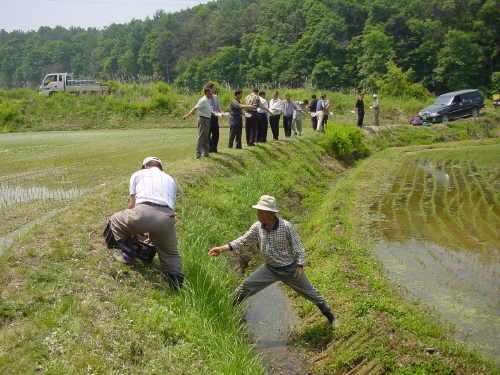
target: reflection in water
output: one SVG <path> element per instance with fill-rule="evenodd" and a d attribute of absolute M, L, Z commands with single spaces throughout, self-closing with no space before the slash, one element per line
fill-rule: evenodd
<path fill-rule="evenodd" d="M 288 345 L 288 336 L 289 330 L 296 322 L 296 318 L 287 296 L 283 292 L 278 285 L 278 283 L 275 283 L 250 298 L 250 305 L 246 315 L 246 318 L 250 336 L 255 343 L 257 351 L 262 355 L 269 373 L 280 375 L 306 375 L 305 365 L 305 361 L 299 353 Z"/>
<path fill-rule="evenodd" d="M 37 200 L 47 200 L 51 199 L 58 200 L 65 200 L 72 199 L 81 195 L 85 192 L 85 190 L 79 189 L 70 189 L 66 190 L 60 189 L 49 189 L 45 187 L 37 186 L 33 186 L 28 188 L 24 188 L 19 186 L 13 186 L 2 184 L 0 184 L 0 208 L 2 208 L 17 204 Z"/>
<path fill-rule="evenodd" d="M 500 232 L 500 214 L 498 202 L 498 191 L 497 171 L 478 170 L 472 163 L 413 161 L 407 161 L 402 167 L 392 183 L 372 208 L 377 218 L 374 228 L 382 237 L 374 249 L 386 267 L 390 276 L 423 301 L 434 307 L 449 321 L 457 325 L 457 336 L 476 346 L 482 346 L 481 350 L 500 361 L 500 348 L 497 344 L 500 336 Z"/>

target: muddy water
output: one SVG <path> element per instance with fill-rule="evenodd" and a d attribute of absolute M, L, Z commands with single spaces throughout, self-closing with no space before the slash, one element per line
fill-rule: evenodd
<path fill-rule="evenodd" d="M 246 314 L 246 318 L 249 332 L 251 338 L 255 344 L 257 351 L 261 354 L 269 374 L 280 375 L 307 375 L 306 366 L 306 362 L 299 352 L 292 347 L 288 346 L 288 334 L 290 329 L 296 322 L 296 317 L 288 298 L 281 289 L 277 282 L 251 297 L 249 307 Z"/>
<path fill-rule="evenodd" d="M 479 168 L 470 162 L 410 160 L 404 162 L 398 174 L 386 187 L 372 209 L 376 217 L 374 230 L 381 235 L 374 250 L 384 264 L 390 277 L 399 283 L 412 294 L 437 310 L 439 317 L 455 325 L 458 339 L 465 341 L 469 346 L 477 348 L 491 358 L 500 363 L 500 259 L 500 215 L 499 196 L 500 188 L 497 169 Z"/>

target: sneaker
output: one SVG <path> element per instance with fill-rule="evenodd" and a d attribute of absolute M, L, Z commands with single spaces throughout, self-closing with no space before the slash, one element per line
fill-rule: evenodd
<path fill-rule="evenodd" d="M 123 252 L 122 251 L 118 251 L 113 254 L 114 259 L 123 264 L 130 265 L 134 264 L 134 259 Z"/>

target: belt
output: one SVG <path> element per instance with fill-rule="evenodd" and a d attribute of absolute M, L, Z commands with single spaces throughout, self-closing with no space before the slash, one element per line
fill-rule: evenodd
<path fill-rule="evenodd" d="M 207 117 L 199 115 L 201 116 L 198 117 L 206 119 L 211 119 L 211 117 Z"/>
<path fill-rule="evenodd" d="M 166 208 L 171 210 L 171 208 L 167 205 L 161 205 L 151 202 L 142 202 L 138 204 L 140 204 L 149 205 L 147 206 L 155 207 Z M 172 210 L 172 213 L 168 216 L 172 217 L 176 217 L 177 215 L 177 213 L 176 212 Z"/>

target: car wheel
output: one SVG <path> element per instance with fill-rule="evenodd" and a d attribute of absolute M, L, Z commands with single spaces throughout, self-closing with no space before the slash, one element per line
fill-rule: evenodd
<path fill-rule="evenodd" d="M 472 113 L 472 117 L 479 117 L 479 109 L 477 108 L 473 108 Z"/>
<path fill-rule="evenodd" d="M 442 118 L 442 122 L 446 123 L 449 122 L 449 119 L 448 115 L 443 115 Z"/>

